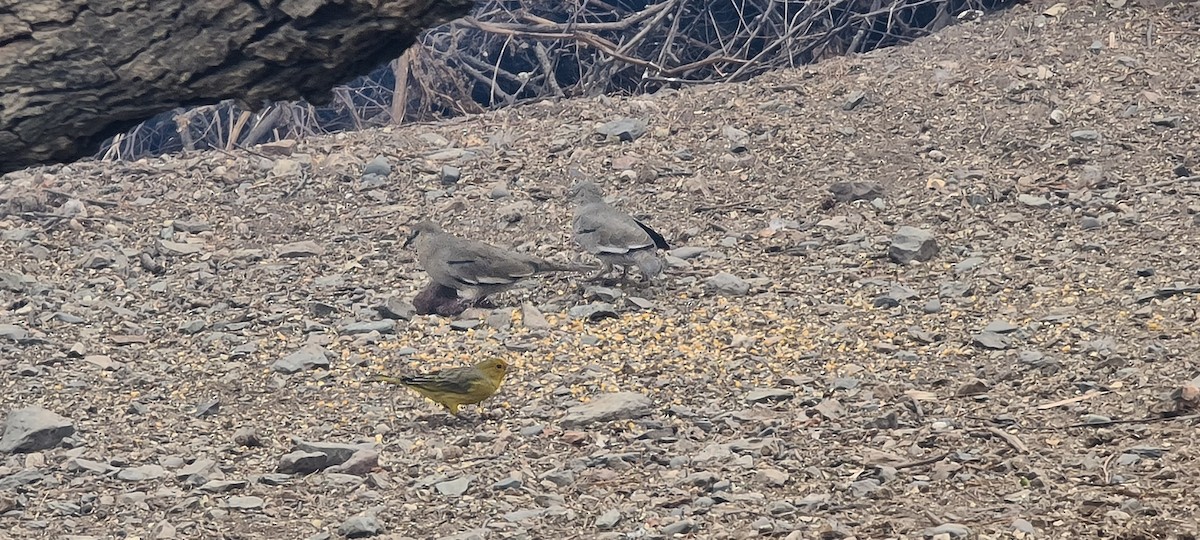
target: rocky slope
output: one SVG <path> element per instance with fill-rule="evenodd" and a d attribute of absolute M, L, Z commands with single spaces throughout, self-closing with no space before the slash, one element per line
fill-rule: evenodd
<path fill-rule="evenodd" d="M 16 538 L 316 538 L 375 535 L 386 538 L 960 538 L 1057 537 L 1190 538 L 1197 533 L 1197 426 L 1200 181 L 1197 176 L 1200 9 L 1195 3 L 1148 8 L 1111 2 L 1092 5 L 1027 5 L 958 26 L 909 46 L 765 76 L 745 84 L 690 88 L 647 96 L 547 103 L 443 123 L 357 133 L 241 151 L 187 155 L 129 163 L 81 163 L 9 174 L 0 186 L 0 407 L 9 417 L 0 474 L 0 527 Z M 500 308 L 447 318 L 413 315 L 407 302 L 425 282 L 411 252 L 401 249 L 407 224 L 431 215 L 452 231 L 559 260 L 582 259 L 570 242 L 566 188 L 577 174 L 599 180 L 622 207 L 644 217 L 674 244 L 666 279 L 649 287 L 586 284 L 571 276 L 541 280 L 497 298 Z M 516 366 L 497 397 L 456 420 L 406 390 L 365 382 L 370 376 L 460 365 L 489 355 Z"/>

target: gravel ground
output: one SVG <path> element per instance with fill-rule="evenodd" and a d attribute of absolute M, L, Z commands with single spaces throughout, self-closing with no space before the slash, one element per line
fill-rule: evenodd
<path fill-rule="evenodd" d="M 1200 117 L 1200 5 L 1144 7 L 1112 1 L 1086 5 L 1027 4 L 895 49 L 767 75 L 745 84 L 698 87 L 646 96 L 550 102 L 441 123 L 353 133 L 228 153 L 211 152 L 126 163 L 81 163 L 9 174 L 0 189 L 0 409 L 8 416 L 0 472 L 0 537 L 17 538 L 791 538 L 1191 538 L 1200 533 L 1198 306 L 1200 298 Z M 667 276 L 654 285 L 582 283 L 577 276 L 553 276 L 496 297 L 497 310 L 471 310 L 454 319 L 413 315 L 410 301 L 426 279 L 402 244 L 410 222 L 433 216 L 451 231 L 558 260 L 589 261 L 571 245 L 566 190 L 575 173 L 600 181 L 620 206 L 648 221 L 672 242 Z M 455 417 L 404 389 L 365 381 L 374 375 L 427 371 L 499 356 L 515 367 L 496 397 Z"/>

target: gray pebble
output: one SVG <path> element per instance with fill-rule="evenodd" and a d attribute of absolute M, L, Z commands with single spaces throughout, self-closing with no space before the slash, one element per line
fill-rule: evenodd
<path fill-rule="evenodd" d="M 902 226 L 895 234 L 888 249 L 888 258 L 897 264 L 907 264 L 914 261 L 923 262 L 930 260 L 938 253 L 939 247 L 931 231 L 909 226 Z"/>
<path fill-rule="evenodd" d="M 277 372 L 288 374 L 295 373 L 305 369 L 320 368 L 327 368 L 330 364 L 327 351 L 321 346 L 309 343 L 298 350 L 273 363 L 271 368 Z"/>
<path fill-rule="evenodd" d="M 473 478 L 472 476 L 462 476 L 452 480 L 435 483 L 434 488 L 441 494 L 448 497 L 457 497 L 462 495 L 467 491 Z"/>
<path fill-rule="evenodd" d="M 669 536 L 680 534 L 686 534 L 692 532 L 698 527 L 697 522 L 691 519 L 682 519 L 664 527 L 661 530 L 662 534 Z"/>
<path fill-rule="evenodd" d="M 343 536 L 349 538 L 361 538 L 374 536 L 380 534 L 383 528 L 376 517 L 371 515 L 358 515 L 350 518 L 343 522 L 338 528 L 338 533 Z"/>
<path fill-rule="evenodd" d="M 621 520 L 622 516 L 619 510 L 611 509 L 602 514 L 596 519 L 595 524 L 596 528 L 600 530 L 609 530 L 614 528 Z"/>
<path fill-rule="evenodd" d="M 256 496 L 231 496 L 227 502 L 227 507 L 232 508 L 246 510 L 258 509 L 263 507 L 266 504 L 263 498 Z"/>
<path fill-rule="evenodd" d="M 381 155 L 376 157 L 365 165 L 363 171 L 363 175 L 375 175 L 385 177 L 390 175 L 391 169 L 390 160 L 386 157 Z"/>
<path fill-rule="evenodd" d="M 598 302 L 571 307 L 568 311 L 568 315 L 573 318 L 584 319 L 591 321 L 597 321 L 606 318 L 617 318 L 618 316 L 613 305 L 605 302 Z"/>
<path fill-rule="evenodd" d="M 645 134 L 648 128 L 647 122 L 643 120 L 623 117 L 606 123 L 596 128 L 596 132 L 609 138 L 614 138 L 621 141 L 633 141 Z"/>
<path fill-rule="evenodd" d="M 746 281 L 733 274 L 722 272 L 711 277 L 706 280 L 706 285 L 711 289 L 720 294 L 732 296 L 743 296 L 749 293 L 750 289 L 750 284 Z"/>
<path fill-rule="evenodd" d="M 1052 203 L 1045 197 L 1027 194 L 1020 194 L 1017 201 L 1026 206 L 1042 209 L 1048 208 L 1052 206 Z"/>

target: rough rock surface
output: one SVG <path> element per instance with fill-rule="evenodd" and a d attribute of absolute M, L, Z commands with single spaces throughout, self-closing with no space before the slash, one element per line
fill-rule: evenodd
<path fill-rule="evenodd" d="M 467 0 L 292 1 L 261 4 L 236 0 L 210 0 L 199 7 L 183 0 L 162 0 L 150 3 L 119 0 L 96 5 L 85 1 L 25 0 L 7 5 L 0 19 L 0 140 L 0 173 L 33 164 L 81 158 L 95 152 L 99 142 L 155 115 L 178 106 L 241 99 L 246 103 L 303 98 L 321 100 L 332 86 L 359 75 L 404 51 L 421 31 L 466 13 L 472 3 Z"/>

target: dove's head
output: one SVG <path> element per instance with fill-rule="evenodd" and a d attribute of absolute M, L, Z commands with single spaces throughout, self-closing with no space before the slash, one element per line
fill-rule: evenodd
<path fill-rule="evenodd" d="M 602 202 L 604 197 L 602 190 L 598 185 L 590 181 L 581 181 L 572 186 L 568 192 L 570 199 L 577 204 L 586 204 L 596 202 Z"/>
<path fill-rule="evenodd" d="M 434 222 L 429 220 L 424 220 L 417 223 L 411 227 L 409 234 L 402 247 L 408 248 L 418 237 L 424 235 L 427 237 L 432 234 L 442 232 L 441 227 Z"/>

